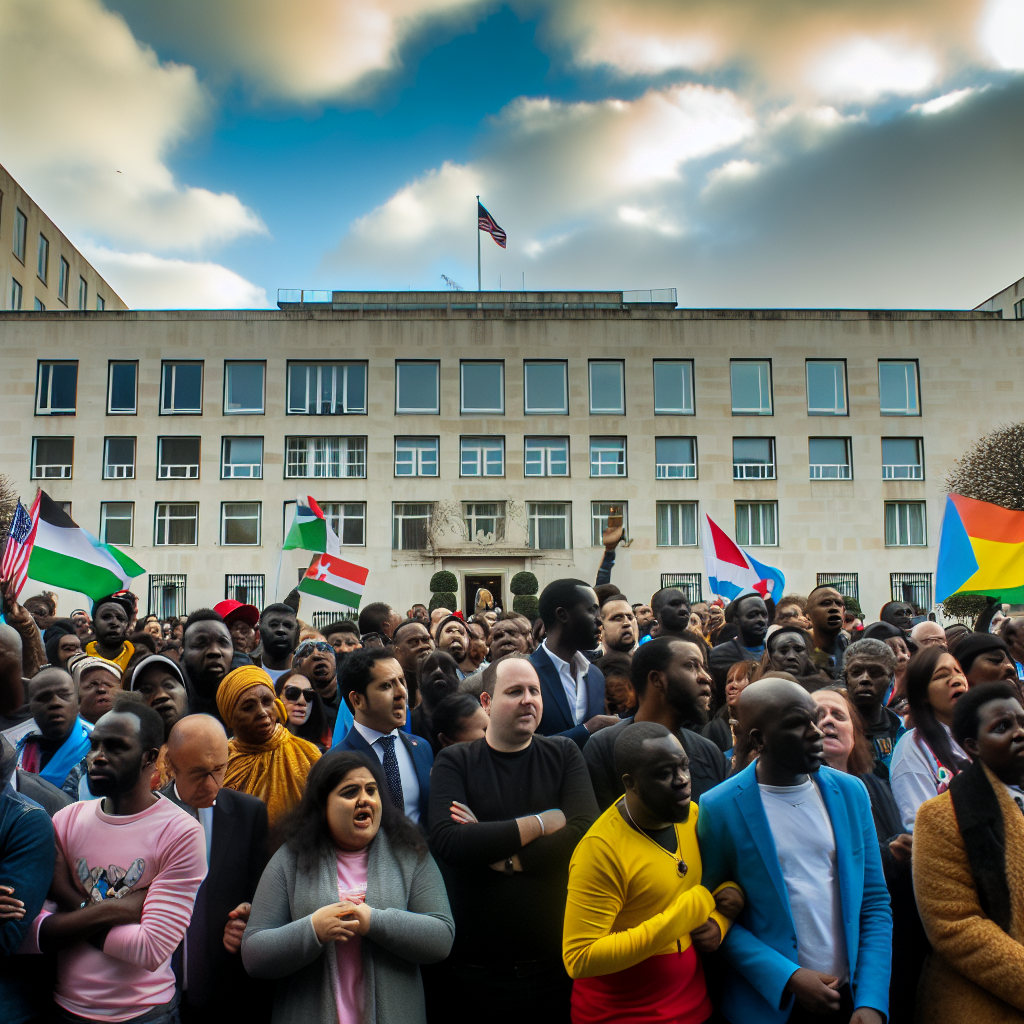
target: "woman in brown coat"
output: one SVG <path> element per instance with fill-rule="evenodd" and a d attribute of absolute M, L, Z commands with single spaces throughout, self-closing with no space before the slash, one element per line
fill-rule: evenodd
<path fill-rule="evenodd" d="M 915 822 L 912 859 L 915 893 L 922 921 L 933 950 L 922 975 L 917 1002 L 917 1021 L 929 1024 L 999 1024 L 1024 1021 L 1024 792 L 1024 711 L 1013 688 L 1004 682 L 974 687 L 957 701 L 952 727 L 954 738 L 972 758 L 972 764 L 953 779 L 948 791 L 920 805 Z"/>

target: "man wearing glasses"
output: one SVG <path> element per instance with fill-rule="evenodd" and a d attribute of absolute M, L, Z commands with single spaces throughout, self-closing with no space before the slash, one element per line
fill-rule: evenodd
<path fill-rule="evenodd" d="M 329 727 L 332 735 L 342 708 L 348 719 L 346 728 L 351 726 L 351 717 L 341 698 L 337 682 L 337 660 L 334 647 L 324 639 L 308 639 L 301 642 L 295 650 L 292 661 L 292 666 L 308 679 L 319 695 L 324 706 Z"/>

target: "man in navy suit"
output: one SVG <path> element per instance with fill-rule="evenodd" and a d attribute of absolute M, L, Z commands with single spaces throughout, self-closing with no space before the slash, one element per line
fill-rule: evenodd
<path fill-rule="evenodd" d="M 818 727 L 818 708 L 811 696 L 795 682 L 768 677 L 747 688 L 740 697 L 738 734 L 746 735 L 758 758 L 742 771 L 706 793 L 701 800 L 697 829 L 704 871 L 702 883 L 712 891 L 726 879 L 738 883 L 747 897 L 746 906 L 720 947 L 729 969 L 721 1010 L 731 1024 L 882 1024 L 888 1012 L 892 919 L 867 790 L 857 777 L 823 766 L 823 734 Z"/>
<path fill-rule="evenodd" d="M 592 732 L 617 723 L 620 719 L 605 714 L 605 681 L 601 670 L 592 664 L 582 652 L 596 648 L 601 621 L 597 594 L 587 583 L 576 579 L 561 579 L 546 585 L 539 598 L 539 615 L 544 623 L 546 639 L 529 658 L 540 678 L 543 702 L 543 715 L 537 732 L 543 736 L 562 735 L 572 739 L 582 750 Z"/>
<path fill-rule="evenodd" d="M 347 655 L 343 663 L 343 677 L 339 682 L 345 699 L 353 711 L 354 725 L 336 748 L 354 750 L 377 758 L 382 765 L 390 796 L 395 805 L 413 821 L 426 826 L 430 773 L 433 760 L 432 749 L 427 741 L 404 731 L 408 710 L 408 692 L 402 668 L 391 649 L 377 647 L 358 650 Z"/>

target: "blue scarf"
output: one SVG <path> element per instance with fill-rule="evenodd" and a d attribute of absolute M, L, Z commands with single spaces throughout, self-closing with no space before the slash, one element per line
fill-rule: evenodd
<path fill-rule="evenodd" d="M 88 754 L 90 747 L 90 730 L 84 720 L 79 716 L 76 720 L 66 740 L 50 759 L 45 767 L 39 772 L 39 776 L 58 788 L 63 786 L 70 772 Z"/>

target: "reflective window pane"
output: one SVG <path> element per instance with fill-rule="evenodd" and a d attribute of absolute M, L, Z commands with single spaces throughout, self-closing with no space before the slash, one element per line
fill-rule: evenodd
<path fill-rule="evenodd" d="M 439 385 L 438 381 L 439 365 L 433 362 L 397 362 L 396 367 L 396 412 L 431 414 L 439 412 Z"/>
<path fill-rule="evenodd" d="M 242 413 L 259 414 L 264 412 L 264 374 L 265 368 L 263 363 L 227 362 L 225 366 L 226 383 L 225 396 L 225 414 Z"/>
<path fill-rule="evenodd" d="M 696 477 L 696 443 L 694 437 L 660 437 L 655 439 L 656 457 L 656 479 L 692 479 Z"/>
<path fill-rule="evenodd" d="M 732 401 L 732 411 L 734 415 L 771 415 L 772 407 L 770 364 L 766 361 L 743 360 L 732 361 L 730 366 Z"/>
<path fill-rule="evenodd" d="M 613 414 L 622 415 L 625 411 L 624 388 L 624 364 L 619 361 L 589 363 L 590 383 L 590 413 L 595 414 Z"/>
<path fill-rule="evenodd" d="M 693 363 L 688 360 L 670 361 L 656 360 L 654 364 L 654 401 L 656 414 L 688 415 L 693 413 Z"/>
<path fill-rule="evenodd" d="M 112 414 L 132 414 L 136 413 L 137 391 L 137 362 L 110 362 L 109 367 L 109 383 L 108 412 Z"/>
<path fill-rule="evenodd" d="M 504 410 L 503 377 L 503 364 L 499 362 L 462 362 L 461 367 L 461 409 L 463 413 L 484 412 L 503 414 Z"/>
<path fill-rule="evenodd" d="M 808 414 L 813 415 L 845 415 L 847 411 L 845 371 L 845 363 L 841 360 L 809 360 L 806 365 L 807 393 Z"/>
<path fill-rule="evenodd" d="M 913 361 L 887 361 L 879 360 L 879 378 L 880 411 L 882 415 L 901 415 L 916 416 L 920 414 L 918 391 L 917 363 Z"/>
<path fill-rule="evenodd" d="M 567 393 L 567 371 L 565 362 L 526 362 L 524 366 L 524 391 L 525 413 L 530 414 L 568 414 Z"/>

